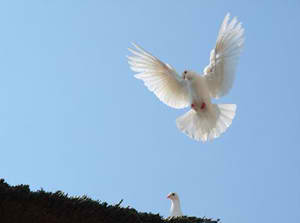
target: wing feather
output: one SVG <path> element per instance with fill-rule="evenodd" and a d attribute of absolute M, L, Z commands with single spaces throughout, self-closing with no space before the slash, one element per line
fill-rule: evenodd
<path fill-rule="evenodd" d="M 235 77 L 236 66 L 243 46 L 244 40 L 244 30 L 242 27 L 241 23 L 238 22 L 236 16 L 229 22 L 230 14 L 228 13 L 225 17 L 221 26 L 219 32 L 216 43 L 216 47 L 211 51 L 210 56 L 210 63 L 204 70 L 204 76 L 208 84 L 211 97 L 218 98 L 228 93 L 232 87 Z"/>
<path fill-rule="evenodd" d="M 133 45 L 137 50 L 129 49 L 129 51 L 135 56 L 128 56 L 128 62 L 130 67 L 133 71 L 138 73 L 135 77 L 142 80 L 147 88 L 151 91 L 163 102 L 169 106 L 178 109 L 187 107 L 189 104 L 189 100 L 187 87 L 182 77 L 178 75 L 174 68 L 168 64 L 166 64 L 161 61 L 156 57 L 152 55 L 137 45 L 133 43 Z"/>

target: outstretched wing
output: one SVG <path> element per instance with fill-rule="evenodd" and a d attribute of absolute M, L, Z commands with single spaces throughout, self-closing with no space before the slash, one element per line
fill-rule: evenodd
<path fill-rule="evenodd" d="M 216 43 L 216 47 L 211 51 L 210 56 L 210 63 L 204 70 L 204 76 L 207 82 L 211 97 L 218 98 L 228 93 L 232 86 L 235 78 L 235 72 L 237 63 L 243 46 L 244 40 L 244 30 L 240 22 L 239 24 L 235 16 L 229 23 L 230 14 L 228 13 L 225 17 L 220 29 Z"/>
<path fill-rule="evenodd" d="M 178 109 L 187 107 L 189 104 L 188 92 L 187 87 L 182 77 L 177 74 L 174 68 L 169 65 L 164 63 L 137 45 L 133 44 L 137 50 L 129 49 L 129 51 L 135 56 L 128 56 L 128 61 L 130 68 L 134 71 L 139 73 L 134 76 L 142 80 L 147 88 L 151 91 L 163 102 L 169 106 Z"/>

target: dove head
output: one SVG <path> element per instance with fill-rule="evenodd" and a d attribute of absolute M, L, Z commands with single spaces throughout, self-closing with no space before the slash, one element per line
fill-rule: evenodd
<path fill-rule="evenodd" d="M 167 197 L 169 199 L 175 201 L 175 200 L 179 200 L 179 198 L 177 194 L 178 193 L 172 192 L 168 194 Z"/>
<path fill-rule="evenodd" d="M 183 79 L 185 80 L 192 81 L 194 79 L 194 75 L 195 75 L 193 71 L 191 71 L 185 70 L 182 74 Z"/>

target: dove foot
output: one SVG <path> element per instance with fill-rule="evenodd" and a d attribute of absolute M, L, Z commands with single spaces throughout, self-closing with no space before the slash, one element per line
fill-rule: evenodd
<path fill-rule="evenodd" d="M 193 102 L 191 105 L 191 108 L 195 110 L 196 111 L 197 111 L 199 107 L 197 107 Z M 203 102 L 200 107 L 201 110 L 204 110 L 206 107 L 206 103 Z"/>
<path fill-rule="evenodd" d="M 195 110 L 196 112 L 197 110 L 196 105 L 192 103 L 191 106 L 191 108 Z"/>
<path fill-rule="evenodd" d="M 204 102 L 200 105 L 202 106 L 200 107 L 202 110 L 205 109 L 206 105 Z"/>

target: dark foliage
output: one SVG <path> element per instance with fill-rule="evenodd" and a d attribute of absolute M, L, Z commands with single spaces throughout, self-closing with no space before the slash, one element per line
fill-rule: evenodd
<path fill-rule="evenodd" d="M 144 213 L 138 212 L 132 208 L 126 208 L 120 207 L 121 202 L 115 205 L 109 205 L 105 202 L 94 201 L 85 196 L 79 197 L 69 197 L 61 191 L 58 191 L 54 193 L 46 192 L 42 189 L 35 192 L 31 192 L 28 185 L 9 186 L 3 179 L 0 179 L 0 222 L 3 223 L 82 223 L 164 223 L 216 223 L 220 220 L 214 220 L 203 218 L 185 217 L 167 220 L 163 219 L 159 214 Z"/>

